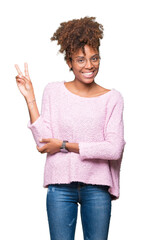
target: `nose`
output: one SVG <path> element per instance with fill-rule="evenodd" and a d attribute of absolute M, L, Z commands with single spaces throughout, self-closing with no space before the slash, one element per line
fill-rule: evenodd
<path fill-rule="evenodd" d="M 85 68 L 93 68 L 93 64 L 92 64 L 90 59 L 89 58 L 86 62 Z"/>

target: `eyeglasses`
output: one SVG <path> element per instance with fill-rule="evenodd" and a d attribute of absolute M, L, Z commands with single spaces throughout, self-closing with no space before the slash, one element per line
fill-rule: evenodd
<path fill-rule="evenodd" d="M 82 67 L 86 65 L 87 61 L 87 59 L 83 57 L 79 57 L 75 59 L 71 59 L 79 66 Z M 96 56 L 92 56 L 90 59 L 91 64 L 96 65 L 98 65 L 100 61 L 100 59 L 101 59 L 99 55 L 94 55 Z"/>

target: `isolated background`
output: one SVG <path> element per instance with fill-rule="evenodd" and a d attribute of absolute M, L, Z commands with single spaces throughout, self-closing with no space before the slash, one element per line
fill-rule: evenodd
<path fill-rule="evenodd" d="M 11 239 L 19 240 L 27 239 L 42 240 L 49 239 L 49 231 L 46 212 L 46 189 L 43 188 L 43 174 L 46 155 L 38 152 L 30 130 L 27 127 L 29 116 L 25 100 L 17 88 L 15 77 L 17 74 L 14 64 L 18 64 L 24 73 L 24 62 L 28 63 L 30 76 L 33 83 L 36 98 L 39 110 L 41 109 L 41 102 L 43 90 L 45 86 L 48 82 L 65 80 L 69 81 L 73 80 L 73 75 L 64 61 L 64 56 L 58 53 L 59 48 L 56 42 L 51 42 L 50 38 L 62 22 L 86 16 L 95 16 L 97 21 L 104 25 L 104 37 L 101 43 L 100 51 L 101 57 L 100 71 L 95 79 L 97 83 L 106 88 L 114 88 L 121 92 L 124 98 L 124 112 L 125 134 L 126 147 L 125 148 L 121 171 L 121 176 L 120 199 L 116 201 L 112 202 L 112 213 L 108 240 L 130 239 L 140 239 L 140 221 L 137 220 L 141 213 L 141 191 L 140 184 L 141 180 L 140 167 L 141 158 L 140 150 L 141 116 L 140 112 L 141 92 L 140 76 L 141 52 L 141 35 L 140 24 L 141 20 L 140 9 L 140 1 L 118 0 L 119 1 L 105 0 L 70 1 L 24 0 L 6 0 L 0 3 L 0 30 L 1 34 L 0 43 L 0 108 L 1 112 L 0 137 L 1 154 L 0 161 L 0 217 L 1 225 L 0 238 L 4 240 Z M 83 239 L 80 215 L 80 207 L 79 205 L 75 239 Z"/>

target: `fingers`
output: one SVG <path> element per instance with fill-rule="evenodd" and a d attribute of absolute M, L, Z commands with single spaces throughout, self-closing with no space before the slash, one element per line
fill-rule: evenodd
<path fill-rule="evenodd" d="M 17 79 L 15 80 L 21 82 L 26 83 L 28 80 L 23 76 L 20 77 L 18 74 L 15 78 Z"/>
<path fill-rule="evenodd" d="M 37 150 L 41 153 L 46 153 L 47 151 L 46 147 L 45 146 L 41 147 L 36 146 Z"/>
<path fill-rule="evenodd" d="M 28 64 L 26 63 L 24 63 L 25 70 L 24 68 L 25 74 L 25 78 L 26 76 L 29 80 L 30 79 L 29 74 L 28 68 Z"/>
<path fill-rule="evenodd" d="M 37 150 L 41 152 L 44 150 L 45 150 L 45 146 L 41 147 L 36 146 Z"/>
<path fill-rule="evenodd" d="M 23 80 L 26 82 L 30 81 L 24 76 L 20 76 L 18 75 L 17 74 L 16 79 Z"/>
<path fill-rule="evenodd" d="M 26 63 L 24 63 L 24 66 L 25 70 L 24 68 L 25 76 L 29 81 L 30 79 L 28 69 L 28 64 Z M 18 64 L 15 64 L 15 67 L 17 71 L 20 76 L 24 77 L 24 76 L 19 67 Z"/>
<path fill-rule="evenodd" d="M 25 86 L 25 81 L 21 79 L 17 78 L 16 79 L 17 84 L 24 84 Z"/>
<path fill-rule="evenodd" d="M 46 139 L 41 139 L 38 141 L 43 142 L 50 142 L 50 138 Z"/>
<path fill-rule="evenodd" d="M 23 75 L 18 65 L 16 64 L 15 63 L 15 67 L 17 71 L 20 76 L 24 76 Z"/>
<path fill-rule="evenodd" d="M 15 77 L 18 84 L 19 83 L 25 84 L 26 82 L 23 78 L 18 75 Z"/>

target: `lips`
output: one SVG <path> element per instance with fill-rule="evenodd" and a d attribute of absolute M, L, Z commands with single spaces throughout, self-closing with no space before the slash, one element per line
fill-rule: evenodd
<path fill-rule="evenodd" d="M 82 72 L 82 75 L 87 78 L 93 77 L 94 75 L 94 71 L 90 71 L 92 72 Z"/>

